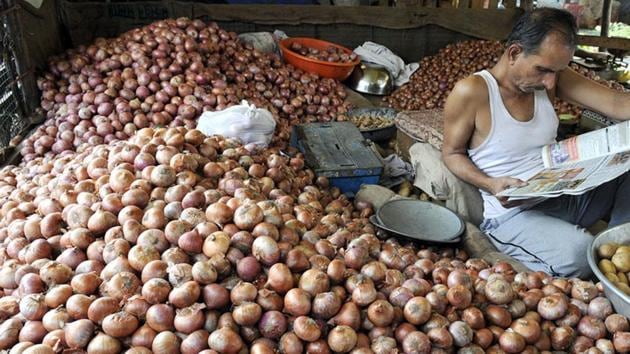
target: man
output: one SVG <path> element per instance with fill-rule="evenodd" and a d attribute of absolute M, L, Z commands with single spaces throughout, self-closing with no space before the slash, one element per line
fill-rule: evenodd
<path fill-rule="evenodd" d="M 604 217 L 610 216 L 609 227 L 630 221 L 630 179 L 627 174 L 582 195 L 512 202 L 495 196 L 506 188 L 524 185 L 528 179 L 543 168 L 540 150 L 542 146 L 554 142 L 559 122 L 551 102 L 557 97 L 601 113 L 615 119 L 630 119 L 630 94 L 616 92 L 587 79 L 568 68 L 576 46 L 576 26 L 574 17 L 564 10 L 541 8 L 524 14 L 517 22 L 508 39 L 505 50 L 497 65 L 458 82 L 446 102 L 444 115 L 445 129 L 442 153 L 445 164 L 459 178 L 478 187 L 484 200 L 484 220 L 481 226 L 498 249 L 520 261 L 531 269 L 544 271 L 553 275 L 589 277 L 590 272 L 586 259 L 586 252 L 592 237 L 585 229 Z"/>

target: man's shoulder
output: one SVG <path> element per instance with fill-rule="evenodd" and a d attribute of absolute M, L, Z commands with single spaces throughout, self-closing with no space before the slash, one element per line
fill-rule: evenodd
<path fill-rule="evenodd" d="M 478 75 L 471 75 L 457 82 L 454 87 L 452 92 L 463 99 L 482 99 L 487 97 L 487 86 L 484 79 Z"/>

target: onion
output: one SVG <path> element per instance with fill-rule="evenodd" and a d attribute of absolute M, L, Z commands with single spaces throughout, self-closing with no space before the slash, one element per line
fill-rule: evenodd
<path fill-rule="evenodd" d="M 181 350 L 182 354 L 188 354 L 199 353 L 203 350 L 209 348 L 208 342 L 209 334 L 203 330 L 199 330 L 194 332 L 189 335 L 182 341 L 181 346 Z"/>
<path fill-rule="evenodd" d="M 251 204 L 249 205 L 244 205 L 237 208 L 234 212 L 233 220 L 237 227 L 242 230 L 252 231 L 256 225 L 262 222 L 264 218 L 263 210 L 255 204 Z"/>
<path fill-rule="evenodd" d="M 402 348 L 405 353 L 423 353 L 431 351 L 431 343 L 429 337 L 425 334 L 419 331 L 413 331 L 408 334 L 404 339 L 402 343 Z"/>
<path fill-rule="evenodd" d="M 146 321 L 147 325 L 157 332 L 168 331 L 174 328 L 174 323 L 175 313 L 174 309 L 170 306 L 165 304 L 157 304 L 152 306 L 147 310 L 146 317 Z"/>
<path fill-rule="evenodd" d="M 260 318 L 262 314 L 262 310 L 260 306 L 256 303 L 248 302 L 243 302 L 234 308 L 232 314 L 234 320 L 238 325 L 245 326 L 252 326 L 257 323 Z"/>
<path fill-rule="evenodd" d="M 630 330 L 630 325 L 625 317 L 621 315 L 617 314 L 612 314 L 605 319 L 605 325 L 607 329 L 610 333 L 622 332 L 626 332 Z"/>
<path fill-rule="evenodd" d="M 216 255 L 224 255 L 226 254 L 230 244 L 230 239 L 229 235 L 221 231 L 217 231 L 208 236 L 204 241 L 203 246 L 203 253 L 208 257 L 212 257 Z"/>
<path fill-rule="evenodd" d="M 7 349 L 11 347 L 16 343 L 17 343 L 19 334 L 23 327 L 22 322 L 16 318 L 12 318 L 5 321 L 0 324 L 0 349 Z"/>
<path fill-rule="evenodd" d="M 384 300 L 375 300 L 368 308 L 368 318 L 375 326 L 380 327 L 384 327 L 389 326 L 394 319 L 394 307 L 388 302 Z"/>
<path fill-rule="evenodd" d="M 111 297 L 103 297 L 95 300 L 89 305 L 87 315 L 89 320 L 97 324 L 101 324 L 102 320 L 107 316 L 112 314 L 118 311 L 120 307 L 119 302 L 115 299 Z"/>
<path fill-rule="evenodd" d="M 337 326 L 331 330 L 328 335 L 327 342 L 329 346 L 333 351 L 338 352 L 344 353 L 349 352 L 354 348 L 357 342 L 357 335 L 355 331 L 351 328 L 347 326 Z"/>
<path fill-rule="evenodd" d="M 179 286 L 174 288 L 169 295 L 169 302 L 178 308 L 182 308 L 190 306 L 197 301 L 200 296 L 201 290 L 197 282 L 193 281 L 188 281 Z"/>
<path fill-rule="evenodd" d="M 565 296 L 560 294 L 554 294 L 549 296 L 543 297 L 538 304 L 538 312 L 544 319 L 551 320 L 555 320 L 560 318 L 564 316 L 568 308 L 568 303 Z"/>
<path fill-rule="evenodd" d="M 174 319 L 174 326 L 177 331 L 181 333 L 190 334 L 202 328 L 204 324 L 205 320 L 203 310 L 206 306 L 202 304 L 194 304 L 192 306 L 177 310 L 176 315 Z"/>
<path fill-rule="evenodd" d="M 300 316 L 295 319 L 293 325 L 294 331 L 298 338 L 305 341 L 310 342 L 315 341 L 320 338 L 321 334 L 321 330 L 317 324 L 313 319 L 306 316 Z"/>
<path fill-rule="evenodd" d="M 19 334 L 18 338 L 20 342 L 24 342 L 41 343 L 43 339 L 46 335 L 48 331 L 44 327 L 41 321 L 27 321 L 24 325 Z"/>
<path fill-rule="evenodd" d="M 309 293 L 299 288 L 295 288 L 288 291 L 284 298 L 284 311 L 294 316 L 299 316 L 308 314 L 311 310 L 311 297 Z"/>
<path fill-rule="evenodd" d="M 407 321 L 415 325 L 420 325 L 426 322 L 430 318 L 431 312 L 431 306 L 427 300 L 423 297 L 414 297 L 407 302 L 404 307 L 404 316 Z"/>
<path fill-rule="evenodd" d="M 28 320 L 35 321 L 41 320 L 46 313 L 48 309 L 44 300 L 44 296 L 40 294 L 30 294 L 21 299 L 19 304 L 20 314 Z"/>
<path fill-rule="evenodd" d="M 39 273 L 41 280 L 45 282 L 47 285 L 52 286 L 58 284 L 65 284 L 71 279 L 72 275 L 72 269 L 66 265 L 53 261 L 51 261 L 41 268 Z"/>
<path fill-rule="evenodd" d="M 269 268 L 269 272 L 267 284 L 273 290 L 280 294 L 284 294 L 288 291 L 293 288 L 293 279 L 291 271 L 287 265 L 280 263 L 276 263 Z"/>
<path fill-rule="evenodd" d="M 244 345 L 240 336 L 231 329 L 226 327 L 214 331 L 210 335 L 208 341 L 210 348 L 218 352 L 225 353 L 238 353 Z"/>
<path fill-rule="evenodd" d="M 268 236 L 262 236 L 255 239 L 252 245 L 252 253 L 254 257 L 264 265 L 270 266 L 276 263 L 280 260 L 280 251 L 277 242 Z"/>
<path fill-rule="evenodd" d="M 508 353 L 518 353 L 522 352 L 525 348 L 526 344 L 525 339 L 519 334 L 515 332 L 506 331 L 499 337 L 499 342 L 501 349 Z"/>
<path fill-rule="evenodd" d="M 43 317 L 42 322 L 43 327 L 48 331 L 53 331 L 59 329 L 63 329 L 66 323 L 71 322 L 71 317 L 63 307 L 59 307 L 46 313 Z"/>
<path fill-rule="evenodd" d="M 95 328 L 93 323 L 89 320 L 85 319 L 80 319 L 73 322 L 67 324 L 64 329 L 65 333 L 65 340 L 69 347 L 74 348 L 85 348 L 89 343 L 92 338 L 93 334 Z"/>
<path fill-rule="evenodd" d="M 135 331 L 131 338 L 131 342 L 132 346 L 141 346 L 149 348 L 153 342 L 157 332 L 152 329 L 152 328 L 145 324 L 139 328 Z"/>
<path fill-rule="evenodd" d="M 87 349 L 89 353 L 99 354 L 103 354 L 119 352 L 122 350 L 121 344 L 117 339 L 102 333 L 98 333 L 89 343 Z"/>
<path fill-rule="evenodd" d="M 249 256 L 250 257 L 245 257 L 239 260 L 237 264 L 236 269 L 238 275 L 242 280 L 250 282 L 255 280 L 258 276 L 262 270 L 260 265 L 258 261 L 257 261 L 255 257 Z M 273 274 L 270 270 L 270 278 Z M 290 278 L 290 279 L 292 283 L 292 278 Z"/>
<path fill-rule="evenodd" d="M 600 319 L 593 317 L 587 315 L 582 318 L 578 324 L 577 329 L 580 334 L 592 339 L 595 340 L 603 338 L 606 336 L 606 328 L 604 322 Z"/>
<path fill-rule="evenodd" d="M 328 278 L 326 274 L 319 270 L 314 269 L 310 269 L 305 271 L 300 278 L 298 287 L 313 296 L 317 295 L 319 293 L 327 291 L 330 287 Z"/>
<path fill-rule="evenodd" d="M 56 352 L 50 347 L 50 346 L 42 344 L 37 344 L 27 348 L 23 353 L 28 354 L 52 354 Z"/>
<path fill-rule="evenodd" d="M 605 320 L 609 316 L 613 314 L 613 310 L 611 302 L 607 299 L 603 297 L 598 297 L 591 300 L 588 305 L 588 314 L 593 317 L 595 317 L 601 320 Z"/>
<path fill-rule="evenodd" d="M 138 319 L 134 316 L 124 311 L 121 311 L 107 316 L 103 319 L 102 324 L 103 331 L 108 335 L 118 338 L 129 336 L 138 328 L 139 324 Z"/>
<path fill-rule="evenodd" d="M 87 273 L 79 274 L 73 277 L 71 283 L 72 289 L 75 291 L 73 292 L 82 294 L 89 295 L 93 294 L 98 288 L 101 283 L 101 280 L 98 275 L 94 272 L 89 272 Z"/>
<path fill-rule="evenodd" d="M 500 305 L 510 303 L 514 297 L 513 293 L 512 288 L 508 282 L 504 279 L 497 277 L 487 283 L 484 290 L 484 293 L 487 299 L 492 303 Z"/>
<path fill-rule="evenodd" d="M 164 302 L 168 299 L 171 288 L 169 282 L 163 279 L 159 278 L 149 279 L 142 287 L 142 295 L 147 302 L 151 304 L 158 304 Z"/>
<path fill-rule="evenodd" d="M 463 347 L 471 343 L 473 338 L 473 332 L 469 326 L 465 322 L 461 321 L 454 321 L 449 327 L 449 333 L 453 336 L 453 341 L 458 347 Z"/>
<path fill-rule="evenodd" d="M 152 344 L 151 349 L 153 353 L 167 354 L 168 353 L 178 353 L 180 346 L 180 342 L 177 336 L 173 332 L 165 331 L 157 334 Z"/>

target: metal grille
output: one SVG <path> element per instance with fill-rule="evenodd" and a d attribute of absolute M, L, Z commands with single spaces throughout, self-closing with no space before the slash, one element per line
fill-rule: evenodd
<path fill-rule="evenodd" d="M 5 14 L 0 18 L 1 24 L 0 33 L 1 37 L 0 46 L 0 151 L 4 150 L 9 144 L 10 140 L 21 132 L 26 126 L 27 120 L 23 119 L 23 98 L 21 94 L 22 87 L 17 75 L 16 48 L 13 39 L 17 34 L 15 28 L 11 28 L 9 21 L 9 14 Z"/>

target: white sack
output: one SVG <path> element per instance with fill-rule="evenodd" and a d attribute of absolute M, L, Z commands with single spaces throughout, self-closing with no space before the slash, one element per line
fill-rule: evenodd
<path fill-rule="evenodd" d="M 385 46 L 372 42 L 368 41 L 353 50 L 360 58 L 363 61 L 381 65 L 387 68 L 395 79 L 395 86 L 401 86 L 408 82 L 411 76 L 419 67 L 419 63 L 413 63 L 405 65 L 404 61 Z"/>
<path fill-rule="evenodd" d="M 204 112 L 198 120 L 197 129 L 208 135 L 221 135 L 227 137 L 240 139 L 244 145 L 250 144 L 254 144 L 260 147 L 266 147 L 270 143 L 275 129 L 276 123 L 272 115 L 268 110 L 257 108 L 253 105 L 249 105 L 247 101 L 242 101 L 240 105 L 232 106 L 221 111 L 213 112 Z"/>

